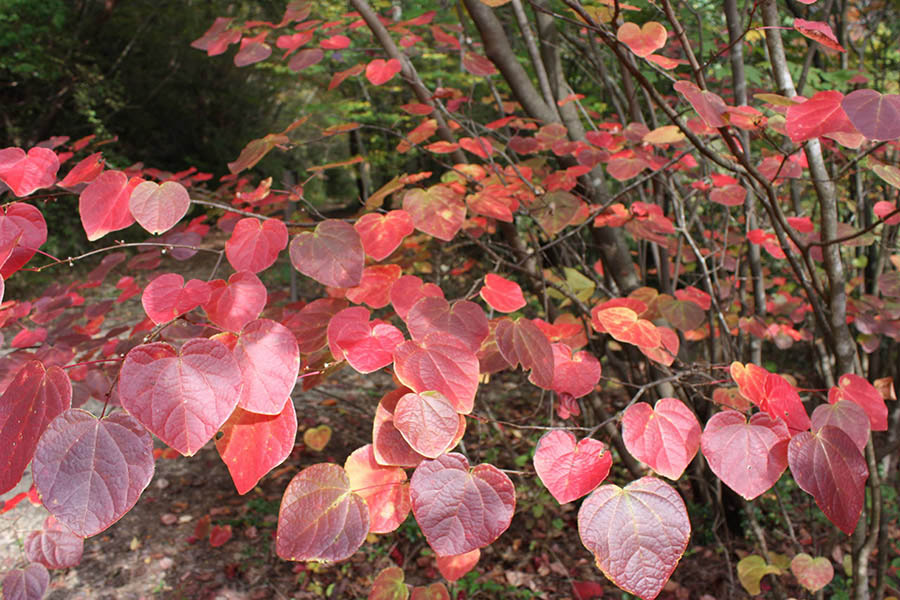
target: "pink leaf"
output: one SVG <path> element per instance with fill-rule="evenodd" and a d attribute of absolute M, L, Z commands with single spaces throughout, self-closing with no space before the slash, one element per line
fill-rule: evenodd
<path fill-rule="evenodd" d="M 384 466 L 415 467 L 426 458 L 415 451 L 404 438 L 394 424 L 393 413 L 400 398 L 409 393 L 409 389 L 404 387 L 395 389 L 385 394 L 381 399 L 376 410 L 373 425 L 373 454 L 375 461 Z"/>
<path fill-rule="evenodd" d="M 122 171 L 105 171 L 92 181 L 79 195 L 79 212 L 82 224 L 89 241 L 94 241 L 113 231 L 124 229 L 134 223 L 135 219 L 130 210 L 129 201 L 133 190 L 143 181 L 136 177 L 129 179 Z"/>
<path fill-rule="evenodd" d="M 505 360 L 513 367 L 521 363 L 523 369 L 531 370 L 530 379 L 535 385 L 545 389 L 552 389 L 554 378 L 554 359 L 552 347 L 543 332 L 530 320 L 523 318 L 513 321 L 508 318 L 504 318 L 497 323 L 495 334 L 499 350 Z"/>
<path fill-rule="evenodd" d="M 612 456 L 601 441 L 586 437 L 576 444 L 574 434 L 563 430 L 555 430 L 547 433 L 538 441 L 533 461 L 538 476 L 554 497 L 561 504 L 571 502 L 591 492 L 607 477 L 612 463 Z"/>
<path fill-rule="evenodd" d="M 383 260 L 392 254 L 400 244 L 404 238 L 414 231 L 413 221 L 407 212 L 403 210 L 394 210 L 385 214 L 373 213 L 368 213 L 357 219 L 354 226 L 359 234 L 366 254 L 376 261 Z"/>
<path fill-rule="evenodd" d="M 59 159 L 53 151 L 47 148 L 39 147 L 33 147 L 26 154 L 21 148 L 9 147 L 0 150 L 0 180 L 8 186 L 16 197 L 25 197 L 39 189 L 52 186 L 56 181 L 56 177 L 59 166 Z"/>
<path fill-rule="evenodd" d="M 419 277 L 411 275 L 403 275 L 393 285 L 390 293 L 391 303 L 398 316 L 405 321 L 410 310 L 418 301 L 425 297 L 435 297 L 443 299 L 444 297 L 443 291 L 436 285 L 432 283 L 424 283 Z"/>
<path fill-rule="evenodd" d="M 443 395 L 433 390 L 419 393 L 408 393 L 400 398 L 395 408 L 393 416 L 394 425 L 404 438 L 415 451 L 428 458 L 436 458 L 448 450 L 455 441 L 456 434 L 460 427 L 460 418 L 464 419 Z"/>
<path fill-rule="evenodd" d="M 701 441 L 703 453 L 713 473 L 727 485 L 747 500 L 752 500 L 768 490 L 778 481 L 787 466 L 787 446 L 790 439 L 790 434 L 785 424 L 764 413 L 753 414 L 748 423 L 744 415 L 734 410 L 725 410 L 710 418 L 702 435 Z"/>
<path fill-rule="evenodd" d="M 862 511 L 865 497 L 865 483 L 868 476 L 868 469 L 863 454 L 848 435 L 836 427 L 826 426 L 814 433 L 803 431 L 791 439 L 788 449 L 788 461 L 793 475 L 799 487 L 814 497 L 816 503 L 828 519 L 849 536 L 853 533 Z"/>
<path fill-rule="evenodd" d="M 280 415 L 268 415 L 249 412 L 237 406 L 221 429 L 222 434 L 215 443 L 220 456 L 227 467 L 239 494 L 244 494 L 253 489 L 261 478 L 275 467 L 283 462 L 292 453 L 297 431 L 296 411 L 292 401 L 286 401 Z"/>
<path fill-rule="evenodd" d="M 843 93 L 831 90 L 818 92 L 805 102 L 791 105 L 787 110 L 786 114 L 785 129 L 792 142 L 797 143 L 813 138 L 836 132 L 854 133 L 856 130 L 842 107 Z"/>
<path fill-rule="evenodd" d="M 458 300 L 451 305 L 441 297 L 427 297 L 418 301 L 408 312 L 405 318 L 411 337 L 418 342 L 431 332 L 442 331 L 450 334 L 462 341 L 474 352 L 480 347 L 483 340 L 488 336 L 489 330 L 488 320 L 482 308 L 475 303 L 465 300 Z"/>
<path fill-rule="evenodd" d="M 365 75 L 372 85 L 379 86 L 391 80 L 396 74 L 401 72 L 402 68 L 401 62 L 397 59 L 392 58 L 386 61 L 383 59 L 374 59 L 366 66 Z"/>
<path fill-rule="evenodd" d="M 152 280 L 144 289 L 141 300 L 147 316 L 156 324 L 164 323 L 172 320 L 209 301 L 210 297 L 210 285 L 202 280 L 192 279 L 185 284 L 183 277 L 176 273 L 165 273 Z"/>
<path fill-rule="evenodd" d="M 352 225 L 336 220 L 327 220 L 318 224 L 314 232 L 301 232 L 291 241 L 289 251 L 292 264 L 297 270 L 324 285 L 335 287 L 352 287 L 359 284 L 362 276 L 365 256 L 360 236 Z"/>
<path fill-rule="evenodd" d="M 222 546 L 232 537 L 232 528 L 230 524 L 227 524 L 223 526 L 216 525 L 211 528 L 209 540 L 210 547 L 215 548 Z"/>
<path fill-rule="evenodd" d="M 842 399 L 848 400 L 857 404 L 863 408 L 870 421 L 872 431 L 887 431 L 888 410 L 883 397 L 873 385 L 863 378 L 853 373 L 846 373 L 839 378 L 839 387 L 830 389 L 828 400 L 832 404 Z"/>
<path fill-rule="evenodd" d="M 0 447 L 5 449 L 0 456 L 0 494 L 7 492 L 18 484 L 34 454 L 40 438 L 51 422 L 71 406 L 72 394 L 71 382 L 65 372 L 58 366 L 45 367 L 39 360 L 29 360 L 20 368 L 0 399 Z"/>
<path fill-rule="evenodd" d="M 854 402 L 845 399 L 841 399 L 831 404 L 821 404 L 814 409 L 811 419 L 813 432 L 825 426 L 834 426 L 841 430 L 849 436 L 860 450 L 864 452 L 870 436 L 870 424 L 869 419 L 862 407 Z"/>
<path fill-rule="evenodd" d="M 462 554 L 488 545 L 494 541 L 508 528 L 515 510 L 515 492 L 513 484 L 506 475 L 491 465 L 481 464 L 471 469 L 465 457 L 456 453 L 450 453 L 433 460 L 424 461 L 416 469 L 411 479 L 410 491 L 413 513 L 429 544 L 436 554 L 442 556 Z"/>
<path fill-rule="evenodd" d="M 120 373 L 118 390 L 122 406 L 160 439 L 184 455 L 192 455 L 206 444 L 226 421 L 237 404 L 242 384 L 240 369 L 228 348 L 219 342 L 202 338 L 197 338 L 186 341 L 179 352 L 167 343 L 158 342 L 137 346 L 127 354 Z"/>
<path fill-rule="evenodd" d="M 447 333 L 440 331 L 436 331 L 427 335 L 421 341 L 407 341 L 395 347 L 393 354 L 395 373 L 400 382 L 417 392 L 434 390 L 443 394 L 460 414 L 469 414 L 472 410 L 478 384 L 479 366 L 476 356 L 466 343 Z"/>
<path fill-rule="evenodd" d="M 106 529 L 132 508 L 150 481 L 154 472 L 153 445 L 151 437 L 138 421 L 124 413 L 118 412 L 99 420 L 89 413 L 79 409 L 69 409 L 54 420 L 39 441 L 34 459 L 33 472 L 35 484 L 45 507 L 63 524 L 79 536 L 89 537 Z"/>
<path fill-rule="evenodd" d="M 552 390 L 560 394 L 567 394 L 575 398 L 584 396 L 591 392 L 599 381 L 602 371 L 600 363 L 593 355 L 586 351 L 577 352 L 573 354 L 568 345 L 561 343 L 556 343 L 551 345 L 553 351 L 554 365 Z"/>
<path fill-rule="evenodd" d="M 28 204 L 15 202 L 5 206 L 0 213 L 0 229 L 4 242 L 2 255 L 5 259 L 0 268 L 0 276 L 6 279 L 23 266 L 32 258 L 36 251 L 47 239 L 47 226 L 42 214 L 37 208 Z"/>
<path fill-rule="evenodd" d="M 644 402 L 635 403 L 627 408 L 622 420 L 622 437 L 628 451 L 638 459 L 647 464 L 656 472 L 673 480 L 678 479 L 695 455 L 700 446 L 701 428 L 694 413 L 677 398 L 663 398 L 656 403 L 655 408 Z"/>
<path fill-rule="evenodd" d="M 24 544 L 25 554 L 29 561 L 40 563 L 49 569 L 61 569 L 76 566 L 81 562 L 84 542 L 83 538 L 75 534 L 51 515 L 46 518 L 42 530 L 32 531 L 26 536 Z"/>
<path fill-rule="evenodd" d="M 9 571 L 2 580 L 3 600 L 41 600 L 44 596 L 49 585 L 50 577 L 46 567 L 39 563 L 33 563 L 22 569 L 14 569 Z"/>
<path fill-rule="evenodd" d="M 436 555 L 436 562 L 438 569 L 443 577 L 452 583 L 454 583 L 468 573 L 477 565 L 481 554 L 480 549 L 476 549 L 459 555 L 444 556 Z"/>
<path fill-rule="evenodd" d="M 229 262 L 236 271 L 246 271 L 257 273 L 271 267 L 277 259 L 280 252 L 288 245 L 288 229 L 280 219 L 269 219 L 262 221 L 251 217 L 242 219 L 236 223 L 230 239 L 225 244 L 226 256 Z"/>
<path fill-rule="evenodd" d="M 403 208 L 411 217 L 416 229 L 444 241 L 451 241 L 462 227 L 466 213 L 466 206 L 459 195 L 449 187 L 445 185 L 436 185 L 427 190 L 419 189 L 408 190 L 403 197 Z"/>
<path fill-rule="evenodd" d="M 167 181 L 161 184 L 150 181 L 145 181 L 135 186 L 131 193 L 128 203 L 131 214 L 144 229 L 153 234 L 158 234 L 166 232 L 179 222 L 187 212 L 190 206 L 190 196 L 182 184 L 174 181 Z"/>
<path fill-rule="evenodd" d="M 691 530 L 690 523 L 684 504 L 677 491 L 661 480 L 653 477 L 643 477 L 622 488 L 615 485 L 603 485 L 592 493 L 582 505 L 578 514 L 579 533 L 583 543 L 594 555 L 598 566 L 607 578 L 620 588 L 645 600 L 656 598 L 670 577 L 688 544 Z"/>
<path fill-rule="evenodd" d="M 617 31 L 617 39 L 621 42 L 625 44 L 639 57 L 646 57 L 665 45 L 667 38 L 667 31 L 663 25 L 654 21 L 645 22 L 642 27 L 630 22 L 626 22 L 621 25 Z"/>
<path fill-rule="evenodd" d="M 484 287 L 481 288 L 480 295 L 488 304 L 492 308 L 501 312 L 508 313 L 518 310 L 524 307 L 526 303 L 521 289 L 518 284 L 493 273 L 487 273 L 484 279 Z"/>
<path fill-rule="evenodd" d="M 804 36 L 821 44 L 831 49 L 846 53 L 846 51 L 839 43 L 831 28 L 827 23 L 815 21 L 809 21 L 799 18 L 795 18 L 793 22 L 793 28 Z"/>
<path fill-rule="evenodd" d="M 855 128 L 867 138 L 874 141 L 883 141 L 897 139 L 900 135 L 900 95 L 895 94 L 883 95 L 879 92 L 869 89 L 860 89 L 852 92 L 844 97 L 841 103 L 842 108 Z"/>
<path fill-rule="evenodd" d="M 328 463 L 311 465 L 293 477 L 284 493 L 279 514 L 276 536 L 276 553 L 285 560 L 301 561 L 314 560 L 336 562 L 351 557 L 364 541 L 370 527 L 368 506 L 363 498 L 351 490 L 349 478 L 340 466 Z"/>
<path fill-rule="evenodd" d="M 238 405 L 245 410 L 255 413 L 274 415 L 282 413 L 285 403 L 289 403 L 290 395 L 295 385 L 300 366 L 300 353 L 295 337 L 286 327 L 277 322 L 266 319 L 257 319 L 247 324 L 241 331 L 232 352 L 243 380 Z"/>
<path fill-rule="evenodd" d="M 211 321 L 216 325 L 227 331 L 239 332 L 245 325 L 259 316 L 266 305 L 267 297 L 266 288 L 256 275 L 248 271 L 243 271 L 234 274 L 229 277 L 227 284 L 221 280 L 215 280 L 210 283 L 211 290 L 209 301 L 203 305 L 204 310 Z"/>
<path fill-rule="evenodd" d="M 397 529 L 407 517 L 410 510 L 409 492 L 406 473 L 402 468 L 382 466 L 377 462 L 371 444 L 355 450 L 346 460 L 344 468 L 349 479 L 351 490 L 366 500 L 369 510 L 370 524 L 370 532 L 379 534 L 388 533 Z"/>

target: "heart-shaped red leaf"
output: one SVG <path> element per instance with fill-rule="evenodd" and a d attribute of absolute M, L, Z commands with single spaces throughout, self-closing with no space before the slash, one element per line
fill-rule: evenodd
<path fill-rule="evenodd" d="M 509 313 L 521 309 L 526 303 L 521 289 L 518 284 L 493 273 L 489 273 L 485 275 L 484 284 L 480 291 L 480 295 L 491 308 L 500 312 Z"/>
<path fill-rule="evenodd" d="M 313 301 L 303 307 L 300 311 L 285 318 L 282 323 L 293 332 L 297 339 L 301 353 L 307 354 L 321 349 L 327 343 L 327 327 L 332 317 L 337 313 L 346 308 L 348 303 L 344 299 L 328 298 L 321 298 Z"/>
<path fill-rule="evenodd" d="M 157 277 L 146 286 L 142 294 L 141 301 L 147 316 L 156 324 L 164 323 L 172 320 L 209 301 L 211 292 L 209 284 L 201 280 L 193 279 L 185 283 L 182 275 L 175 273 L 166 273 Z"/>
<path fill-rule="evenodd" d="M 405 321 L 410 310 L 421 299 L 427 297 L 435 297 L 443 299 L 444 297 L 443 291 L 436 285 L 432 283 L 424 283 L 419 277 L 411 275 L 404 275 L 397 280 L 392 287 L 390 293 L 391 304 L 398 316 Z"/>
<path fill-rule="evenodd" d="M 131 509 L 151 480 L 154 470 L 153 445 L 152 438 L 141 424 L 129 415 L 119 412 L 100 420 L 82 409 L 69 409 L 54 420 L 39 441 L 34 457 L 33 468 L 34 481 L 45 507 L 63 524 L 80 537 L 89 537 L 106 529 Z"/>
<path fill-rule="evenodd" d="M 486 76 L 494 74 L 498 72 L 493 63 L 487 58 L 475 52 L 468 51 L 463 54 L 462 64 L 465 70 L 474 75 L 479 76 Z"/>
<path fill-rule="evenodd" d="M 209 538 L 210 547 L 215 548 L 222 546 L 230 540 L 232 536 L 232 528 L 230 524 L 223 525 L 225 526 L 213 525 L 210 531 Z"/>
<path fill-rule="evenodd" d="M 319 560 L 336 562 L 351 557 L 364 541 L 370 527 L 368 506 L 362 497 L 351 490 L 349 478 L 340 466 L 329 463 L 311 465 L 293 477 L 283 495 L 276 534 L 276 553 L 283 559 L 297 561 Z"/>
<path fill-rule="evenodd" d="M 852 92 L 843 98 L 841 105 L 848 118 L 858 131 L 867 138 L 874 141 L 881 141 L 892 140 L 900 137 L 900 95 L 895 94 L 883 95 L 878 91 L 870 89 L 860 89 Z"/>
<path fill-rule="evenodd" d="M 92 181 L 79 195 L 79 212 L 82 224 L 89 241 L 94 241 L 113 231 L 124 229 L 134 223 L 135 219 L 130 210 L 129 202 L 132 192 L 143 180 L 136 177 L 129 179 L 125 173 L 120 171 L 105 171 Z"/>
<path fill-rule="evenodd" d="M 768 490 L 778 481 L 787 466 L 787 446 L 790 439 L 790 434 L 785 424 L 764 413 L 755 413 L 748 422 L 742 413 L 732 410 L 725 410 L 710 418 L 701 437 L 702 451 L 713 473 L 732 489 L 747 500 L 752 500 Z"/>
<path fill-rule="evenodd" d="M 603 485 L 592 493 L 581 506 L 578 515 L 578 526 L 582 542 L 594 555 L 598 566 L 607 578 L 620 588 L 645 600 L 651 600 L 658 595 L 674 570 L 688 544 L 691 530 L 689 518 L 683 502 L 677 491 L 662 480 L 652 477 L 643 477 L 622 488 L 615 485 Z"/>
<path fill-rule="evenodd" d="M 600 363 L 592 354 L 586 351 L 581 351 L 573 354 L 569 346 L 563 343 L 556 343 L 551 345 L 554 361 L 554 368 L 552 389 L 559 394 L 567 394 L 575 398 L 584 396 L 591 392 L 599 381 L 602 371 Z"/>
<path fill-rule="evenodd" d="M 552 389 L 554 378 L 554 360 L 552 347 L 543 332 L 530 319 L 520 318 L 515 321 L 505 318 L 498 322 L 495 331 L 495 335 L 500 352 L 505 360 L 513 367 L 519 364 L 525 369 L 532 370 L 529 379 L 536 385 L 545 389 Z"/>
<path fill-rule="evenodd" d="M 584 438 L 576 444 L 574 434 L 564 430 L 556 430 L 546 433 L 538 442 L 533 460 L 536 472 L 543 483 L 558 502 L 564 504 L 578 499 L 592 491 L 607 477 L 612 463 L 612 458 L 604 443 L 591 438 Z"/>
<path fill-rule="evenodd" d="M 798 143 L 827 134 L 836 132 L 855 133 L 856 129 L 851 122 L 842 107 L 843 94 L 838 91 L 831 90 L 818 92 L 810 98 L 804 102 L 791 105 L 787 110 L 785 117 L 785 129 L 792 141 Z"/>
<path fill-rule="evenodd" d="M 353 287 L 360 283 L 364 266 L 365 255 L 360 237 L 352 225 L 338 220 L 327 220 L 318 224 L 313 232 L 303 232 L 294 237 L 290 244 L 289 252 L 292 264 L 300 272 L 327 286 L 336 287 Z"/>
<path fill-rule="evenodd" d="M 667 31 L 663 25 L 654 21 L 648 21 L 641 27 L 636 24 L 629 22 L 623 23 L 617 31 L 617 39 L 628 46 L 637 56 L 646 57 L 664 46 L 667 40 Z"/>
<path fill-rule="evenodd" d="M 73 188 L 78 185 L 84 183 L 88 183 L 97 177 L 103 170 L 105 162 L 100 151 L 83 158 L 76 166 L 72 168 L 62 180 L 58 182 L 59 187 L 67 188 Z"/>
<path fill-rule="evenodd" d="M 0 180 L 10 188 L 15 196 L 20 197 L 28 196 L 38 189 L 49 187 L 55 183 L 58 169 L 60 164 L 57 155 L 51 149 L 40 147 L 33 147 L 26 153 L 21 149 L 13 146 L 0 150 Z"/>
<path fill-rule="evenodd" d="M 279 323 L 266 319 L 257 319 L 247 324 L 241 331 L 233 349 L 233 355 L 240 370 L 240 375 L 243 381 L 239 399 L 239 406 L 245 410 L 256 413 L 276 415 L 281 413 L 295 385 L 300 366 L 300 358 L 299 349 L 294 336 L 288 329 Z"/>
<path fill-rule="evenodd" d="M 481 136 L 476 138 L 464 137 L 458 140 L 460 147 L 481 158 L 486 159 L 494 153 L 495 149 L 489 138 Z"/>
<path fill-rule="evenodd" d="M 50 575 L 45 566 L 39 563 L 33 563 L 22 569 L 14 569 L 9 571 L 2 580 L 3 600 L 41 600 L 44 596 L 50 581 Z"/>
<path fill-rule="evenodd" d="M 809 430 L 811 423 L 797 391 L 788 381 L 781 376 L 751 363 L 745 365 L 734 361 L 730 367 L 730 373 L 739 387 L 741 394 L 775 419 L 780 419 L 784 421 L 792 433 Z"/>
<path fill-rule="evenodd" d="M 386 61 L 383 59 L 374 59 L 366 66 L 365 75 L 372 85 L 379 86 L 389 81 L 398 73 L 402 70 L 402 63 L 397 59 L 392 58 Z"/>
<path fill-rule="evenodd" d="M 814 558 L 806 553 L 801 553 L 794 556 L 790 564 L 791 571 L 797 579 L 800 584 L 810 592 L 814 593 L 825 587 L 833 579 L 834 571 L 830 561 L 825 557 Z"/>
<path fill-rule="evenodd" d="M 408 312 L 405 320 L 411 336 L 415 340 L 420 340 L 434 331 L 441 331 L 451 334 L 465 343 L 473 352 L 478 350 L 489 332 L 489 323 L 483 309 L 478 305 L 472 302 L 464 300 L 456 301 L 451 305 L 441 297 L 426 297 L 417 302 Z"/>
<path fill-rule="evenodd" d="M 429 334 L 419 341 L 407 341 L 396 346 L 393 352 L 395 373 L 399 381 L 416 392 L 437 391 L 443 394 L 451 403 L 459 414 L 468 414 L 472 411 L 476 391 L 478 386 L 479 366 L 478 359 L 466 343 L 445 332 L 437 331 Z"/>
<path fill-rule="evenodd" d="M 134 187 L 129 199 L 129 208 L 136 221 L 149 233 L 158 234 L 166 232 L 179 222 L 187 212 L 190 206 L 190 196 L 183 185 L 175 181 L 167 181 L 161 184 L 150 181 L 145 181 Z"/>
<path fill-rule="evenodd" d="M 826 426 L 814 433 L 805 431 L 793 436 L 788 447 L 788 462 L 792 473 L 799 487 L 814 497 L 816 503 L 828 519 L 846 534 L 851 535 L 856 527 L 863 507 L 865 496 L 865 483 L 868 476 L 868 469 L 863 454 L 848 435 L 836 427 Z"/>
<path fill-rule="evenodd" d="M 466 206 L 459 194 L 446 185 L 435 185 L 427 190 L 417 189 L 408 190 L 403 198 L 403 208 L 410 216 L 416 229 L 444 241 L 451 241 L 462 227 L 466 214 Z"/>
<path fill-rule="evenodd" d="M 816 21 L 809 21 L 799 18 L 795 18 L 793 22 L 793 28 L 804 36 L 817 42 L 831 49 L 841 52 L 847 51 L 841 46 L 831 28 L 827 23 Z"/>
<path fill-rule="evenodd" d="M 0 455 L 0 494 L 7 492 L 18 484 L 34 454 L 39 440 L 51 421 L 71 407 L 72 391 L 71 383 L 65 372 L 58 366 L 45 367 L 40 361 L 30 360 L 20 368 L 0 399 L 0 445 L 4 450 Z"/>
<path fill-rule="evenodd" d="M 416 467 L 425 457 L 413 450 L 393 423 L 393 413 L 400 398 L 411 391 L 407 387 L 395 389 L 385 394 L 381 399 L 376 410 L 373 426 L 373 456 L 378 463 L 385 466 Z"/>
<path fill-rule="evenodd" d="M 47 239 L 47 228 L 46 223 L 40 211 L 33 206 L 23 203 L 11 203 L 0 209 L 0 232 L 3 232 L 5 260 L 0 268 L 0 276 L 6 279 L 29 261 L 38 249 Z"/>
<path fill-rule="evenodd" d="M 265 286 L 255 274 L 248 271 L 241 271 L 230 276 L 227 283 L 221 280 L 215 280 L 210 283 L 211 290 L 209 301 L 203 305 L 204 310 L 211 321 L 216 325 L 227 331 L 238 332 L 248 323 L 259 317 L 267 302 L 267 292 Z"/>
<path fill-rule="evenodd" d="M 244 494 L 253 489 L 261 478 L 288 457 L 292 451 L 297 431 L 296 412 L 292 401 L 287 401 L 279 415 L 267 415 L 248 412 L 237 406 L 221 429 L 223 435 L 214 441 L 220 456 L 227 467 L 239 494 Z"/>
<path fill-rule="evenodd" d="M 410 494 L 414 516 L 432 549 L 439 555 L 458 555 L 489 545 L 508 528 L 515 510 L 515 489 L 508 477 L 492 465 L 482 464 L 471 469 L 465 457 L 456 453 L 448 453 L 434 460 L 423 461 L 416 469 L 411 479 Z"/>
<path fill-rule="evenodd" d="M 414 586 L 410 596 L 410 600 L 451 600 L 450 593 L 443 582 L 436 582 L 426 586 Z"/>
<path fill-rule="evenodd" d="M 269 219 L 262 221 L 251 217 L 240 220 L 236 223 L 230 239 L 225 244 L 226 256 L 229 262 L 236 271 L 246 271 L 257 273 L 266 269 L 274 264 L 280 252 L 288 245 L 288 229 L 280 219 Z"/>
<path fill-rule="evenodd" d="M 414 231 L 413 220 L 405 210 L 393 210 L 384 214 L 376 213 L 368 213 L 362 216 L 353 224 L 359 234 L 366 254 L 376 261 L 383 260 L 392 254 L 400 244 L 404 238 Z"/>
<path fill-rule="evenodd" d="M 872 431 L 886 431 L 888 411 L 884 399 L 875 387 L 864 378 L 852 373 L 846 373 L 839 378 L 839 385 L 829 391 L 828 403 L 835 403 L 842 399 L 851 401 L 862 407 L 869 419 Z"/>
<path fill-rule="evenodd" d="M 362 373 L 373 372 L 391 363 L 394 358 L 394 349 L 405 340 L 401 331 L 392 325 L 377 320 L 369 321 L 369 311 L 362 307 L 351 307 L 338 312 L 330 321 L 328 327 L 328 343 L 333 356 L 338 360 L 346 359 L 354 369 Z"/>
<path fill-rule="evenodd" d="M 292 56 L 288 64 L 288 68 L 294 72 L 298 72 L 320 62 L 324 57 L 324 52 L 319 48 L 308 48 L 306 49 L 302 49 Z"/>
<path fill-rule="evenodd" d="M 727 106 L 720 96 L 712 92 L 702 90 L 692 82 L 687 80 L 680 80 L 674 84 L 673 88 L 684 96 L 707 125 L 712 128 L 724 127 L 728 124 L 723 117 L 727 110 Z"/>
<path fill-rule="evenodd" d="M 122 406 L 147 428 L 164 442 L 184 455 L 192 455 L 206 444 L 226 421 L 237 404 L 242 384 L 241 371 L 230 350 L 220 342 L 202 338 L 187 340 L 179 352 L 167 343 L 158 342 L 137 346 L 128 353 L 120 371 L 118 390 Z"/>
<path fill-rule="evenodd" d="M 46 518 L 42 530 L 32 531 L 26 536 L 24 544 L 25 554 L 29 561 L 42 564 L 49 569 L 61 569 L 76 566 L 81 562 L 83 551 L 84 539 L 74 533 L 51 515 Z"/>
<path fill-rule="evenodd" d="M 271 47 L 263 41 L 269 32 L 263 32 L 255 36 L 242 39 L 239 51 L 234 56 L 233 62 L 236 67 L 243 67 L 263 61 L 271 55 L 272 51 Z"/>
<path fill-rule="evenodd" d="M 376 576 L 368 596 L 368 600 L 407 600 L 409 597 L 409 588 L 404 582 L 404 573 L 402 568 L 394 566 L 382 569 Z"/>
<path fill-rule="evenodd" d="M 395 264 L 369 266 L 364 269 L 361 281 L 358 286 L 347 289 L 345 295 L 347 299 L 356 304 L 364 303 L 374 309 L 382 308 L 390 302 L 390 292 L 394 283 L 402 276 L 402 268 Z"/>
<path fill-rule="evenodd" d="M 476 549 L 459 555 L 444 556 L 436 555 L 436 564 L 442 576 L 450 582 L 454 583 L 472 570 L 478 562 L 481 554 L 480 549 Z"/>
<path fill-rule="evenodd" d="M 661 398 L 654 407 L 644 402 L 634 403 L 626 409 L 622 421 L 622 437 L 628 451 L 641 461 L 647 464 L 656 472 L 673 480 L 678 479 L 700 448 L 701 428 L 694 413 L 677 398 Z"/>
<path fill-rule="evenodd" d="M 344 468 L 349 479 L 351 490 L 365 499 L 369 510 L 370 532 L 378 534 L 388 533 L 397 529 L 409 514 L 410 508 L 409 492 L 406 473 L 402 468 L 384 466 L 376 462 L 372 444 L 370 444 L 354 451 L 346 460 Z"/>
<path fill-rule="evenodd" d="M 843 399 L 831 404 L 821 404 L 814 409 L 811 419 L 813 431 L 818 430 L 827 425 L 833 426 L 843 430 L 852 440 L 863 453 L 870 436 L 870 424 L 869 419 L 862 407 L 848 400 Z"/>
<path fill-rule="evenodd" d="M 419 393 L 408 393 L 400 398 L 393 412 L 394 425 L 404 438 L 415 451 L 428 458 L 436 458 L 448 450 L 456 438 L 462 416 L 458 414 L 451 403 L 440 392 L 426 391 Z"/>

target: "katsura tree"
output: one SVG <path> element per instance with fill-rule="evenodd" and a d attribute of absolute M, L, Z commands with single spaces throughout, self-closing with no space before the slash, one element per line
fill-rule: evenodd
<path fill-rule="evenodd" d="M 296 383 L 308 390 L 346 366 L 364 374 L 388 369 L 394 378 L 375 408 L 371 441 L 338 464 L 321 463 L 300 470 L 284 491 L 274 545 L 284 560 L 341 561 L 355 554 L 370 533 L 390 533 L 412 513 L 447 580 L 456 580 L 478 563 L 480 552 L 504 533 L 516 513 L 516 490 L 506 465 L 475 464 L 457 447 L 471 419 L 492 418 L 478 393 L 488 375 L 518 369 L 552 406 L 552 423 L 523 425 L 544 432 L 534 449 L 533 472 L 559 503 L 580 502 L 577 534 L 605 577 L 622 589 L 648 600 L 659 595 L 689 544 L 692 523 L 683 497 L 721 512 L 729 503 L 744 512 L 760 552 L 739 562 L 736 574 L 750 593 L 758 593 L 761 576 L 788 570 L 812 593 L 834 576 L 829 558 L 807 554 L 785 511 L 791 557 L 778 556 L 752 505 L 787 473 L 846 539 L 853 598 L 883 598 L 889 547 L 884 488 L 896 483 L 900 419 L 893 385 L 900 363 L 900 253 L 897 249 L 900 109 L 891 26 L 891 8 L 863 1 L 723 2 L 722 11 L 669 2 L 462 0 L 455 11 L 379 12 L 365 0 L 350 0 L 348 11 L 322 21 L 313 2 L 290 2 L 280 22 L 219 18 L 192 46 L 214 57 L 228 52 L 237 67 L 332 71 L 326 94 L 353 81 L 364 98 L 404 97 L 380 126 L 349 121 L 322 128 L 307 115 L 249 142 L 216 185 L 192 168 L 175 174 L 143 166 L 111 169 L 91 138 L 0 149 L 0 178 L 8 188 L 0 230 L 3 280 L 80 261 L 100 261 L 85 279 L 51 286 L 38 298 L 6 298 L 0 314 L 9 333 L 0 410 L 0 443 L 11 450 L 0 462 L 0 491 L 10 490 L 30 467 L 37 497 L 53 516 L 25 542 L 30 565 L 6 575 L 3 594 L 37 598 L 47 586 L 47 569 L 77 563 L 82 539 L 106 530 L 135 504 L 154 473 L 153 436 L 186 457 L 213 441 L 243 495 L 291 454 L 297 429 Z M 374 172 L 342 217 L 324 214 L 304 197 L 304 185 L 324 172 L 361 166 L 363 153 L 325 164 L 296 165 L 299 181 L 283 187 L 252 172 L 267 155 L 348 135 L 417 159 L 421 172 Z M 39 251 L 48 234 L 40 209 L 47 194 L 76 203 L 86 238 L 92 242 L 136 224 L 155 238 L 145 243 L 110 242 L 83 256 L 53 258 Z M 285 258 L 321 294 L 292 302 L 258 276 Z M 372 598 L 449 597 L 442 583 L 410 591 L 400 568 L 389 568 L 376 577 Z M 145 319 L 110 329 L 103 324 L 115 302 L 141 302 Z M 201 251 L 219 259 L 208 279 L 185 279 L 178 267 Z M 118 269 L 118 299 L 87 303 L 83 290 L 101 286 Z M 76 407 L 90 394 L 105 402 L 100 415 Z M 437 86 L 436 64 L 460 84 Z M 208 211 L 186 221 L 192 205 Z"/>

